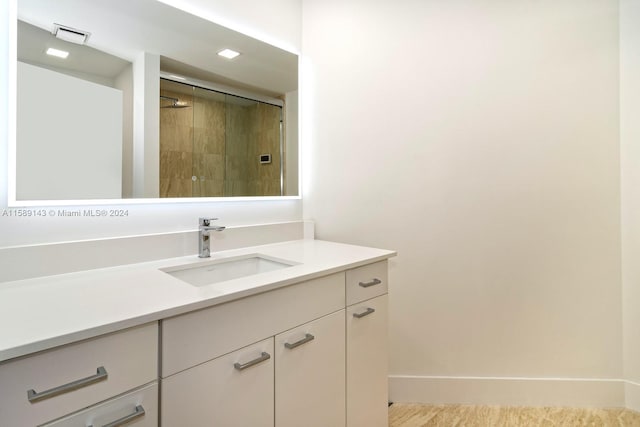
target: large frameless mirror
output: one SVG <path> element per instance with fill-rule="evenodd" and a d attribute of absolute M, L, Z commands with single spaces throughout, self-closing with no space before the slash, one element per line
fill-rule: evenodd
<path fill-rule="evenodd" d="M 299 192 L 298 143 L 298 56 L 154 0 L 17 0 L 16 144 L 11 152 L 15 166 L 14 188 L 9 188 L 10 202 L 26 204 L 141 199 L 156 201 L 201 200 L 192 198 L 233 197 L 297 196 Z M 224 49 L 232 49 L 240 54 L 231 60 L 217 54 Z"/>

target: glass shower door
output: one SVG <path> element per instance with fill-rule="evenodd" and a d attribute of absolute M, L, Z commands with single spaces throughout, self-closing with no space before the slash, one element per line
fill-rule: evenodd
<path fill-rule="evenodd" d="M 225 162 L 226 151 L 225 147 L 226 109 L 225 94 L 205 89 L 194 87 L 193 151 L 192 156 L 193 178 L 193 197 L 217 197 L 224 196 Z"/>
<path fill-rule="evenodd" d="M 282 140 L 281 129 L 282 107 L 226 94 L 226 161 L 225 196 L 282 196 Z"/>
<path fill-rule="evenodd" d="M 161 79 L 160 144 L 160 197 L 278 196 L 283 195 L 284 167 L 284 147 L 282 117 L 282 107 L 271 104 L 172 81 Z"/>

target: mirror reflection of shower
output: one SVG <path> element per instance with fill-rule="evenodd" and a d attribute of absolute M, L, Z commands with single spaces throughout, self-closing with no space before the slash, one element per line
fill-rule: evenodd
<path fill-rule="evenodd" d="M 160 79 L 160 197 L 276 196 L 284 195 L 284 161 L 285 141 L 282 123 L 283 117 L 283 102 L 277 99 L 271 103 L 169 80 Z"/>

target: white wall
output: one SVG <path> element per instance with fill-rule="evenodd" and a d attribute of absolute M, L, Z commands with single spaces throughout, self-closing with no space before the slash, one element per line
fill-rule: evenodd
<path fill-rule="evenodd" d="M 122 126 L 123 94 L 121 90 L 95 83 L 30 64 L 18 62 L 17 133 L 19 139 L 17 155 L 16 199 L 21 200 L 81 199 L 103 198 L 120 198 L 122 186 Z"/>
<path fill-rule="evenodd" d="M 8 67 L 9 41 L 9 0 L 0 0 L 0 9 L 0 85 L 0 181 L 0 247 L 141 234 L 197 229 L 197 217 L 205 215 L 214 215 L 221 218 L 221 223 L 228 226 L 300 220 L 302 216 L 302 205 L 300 200 L 285 200 L 264 202 L 246 201 L 233 201 L 199 204 L 112 205 L 115 207 L 125 207 L 129 216 L 100 218 L 84 217 L 28 217 L 2 216 L 7 207 L 7 170 L 9 91 Z M 288 46 L 295 51 L 300 51 L 300 0 L 281 0 L 277 2 L 277 13 L 274 15 L 274 4 L 250 1 L 210 1 L 188 0 L 181 2 L 187 7 L 193 5 L 201 9 L 202 13 L 217 17 L 237 30 L 242 28 L 255 29 L 255 35 L 263 35 L 265 40 L 283 47 Z M 271 27 L 271 19 L 276 19 L 279 25 Z M 260 22 L 259 17 L 274 17 Z M 52 210 L 45 206 L 47 212 Z"/>
<path fill-rule="evenodd" d="M 640 78 L 640 25 L 640 0 L 620 0 L 620 90 L 622 183 L 622 240 L 623 272 L 624 348 L 624 378 L 630 382 L 627 386 L 627 406 L 640 412 L 640 261 L 640 186 Z"/>
<path fill-rule="evenodd" d="M 134 96 L 133 115 L 133 193 L 135 198 L 158 198 L 160 183 L 160 104 L 159 100 L 160 86 L 160 55 L 147 52 L 141 52 L 133 63 Z"/>
<path fill-rule="evenodd" d="M 510 2 L 495 0 L 418 1 L 308 0 L 303 2 L 303 55 L 313 74 L 307 76 L 304 121 L 307 152 L 304 217 L 316 221 L 317 238 L 395 249 L 400 255 L 391 262 L 390 327 L 392 399 L 437 401 L 460 384 L 473 392 L 466 400 L 499 403 L 512 398 L 513 378 L 532 379 L 519 389 L 520 403 L 544 404 L 561 389 L 572 391 L 555 404 L 622 404 L 622 337 L 618 117 L 618 3 L 589 0 Z M 497 385 L 485 389 L 470 377 L 490 377 Z M 567 388 L 538 378 L 567 378 Z M 604 379 L 594 385 L 570 380 L 577 378 Z"/>
<path fill-rule="evenodd" d="M 122 196 L 125 198 L 133 198 L 133 64 L 130 64 L 116 77 L 114 86 L 123 91 L 123 115 L 122 154 Z"/>

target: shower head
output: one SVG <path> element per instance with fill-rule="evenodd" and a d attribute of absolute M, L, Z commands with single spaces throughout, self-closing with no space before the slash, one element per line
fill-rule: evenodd
<path fill-rule="evenodd" d="M 160 98 L 166 100 L 172 101 L 173 102 L 169 105 L 161 106 L 161 108 L 186 108 L 191 106 L 185 103 L 187 102 L 180 102 L 178 98 L 174 98 L 160 95 Z"/>

